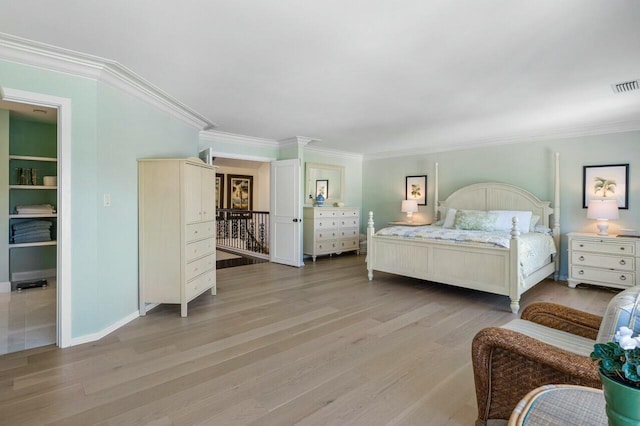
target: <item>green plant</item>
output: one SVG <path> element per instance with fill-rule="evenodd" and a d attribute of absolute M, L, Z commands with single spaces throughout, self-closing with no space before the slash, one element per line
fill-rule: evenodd
<path fill-rule="evenodd" d="M 601 372 L 613 380 L 631 387 L 640 388 L 640 337 L 632 337 L 633 331 L 627 327 L 622 326 L 614 336 L 614 341 L 606 343 L 598 343 L 594 345 L 594 350 L 591 354 L 591 359 L 600 361 L 600 366 Z"/>

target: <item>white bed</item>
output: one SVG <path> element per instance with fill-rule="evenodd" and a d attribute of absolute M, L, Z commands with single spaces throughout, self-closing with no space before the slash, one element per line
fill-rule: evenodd
<path fill-rule="evenodd" d="M 511 297 L 510 309 L 514 313 L 518 313 L 520 297 L 523 293 L 550 275 L 557 279 L 559 268 L 559 206 L 558 153 L 555 157 L 555 193 L 553 210 L 548 201 L 542 201 L 526 190 L 512 185 L 500 183 L 479 183 L 460 188 L 440 204 L 439 212 L 445 212 L 450 208 L 487 211 L 498 210 L 530 211 L 541 218 L 541 224 L 553 229 L 553 240 L 557 254 L 550 257 L 547 263 L 524 276 L 520 263 L 519 242 L 522 237 L 515 224 L 510 233 L 511 240 L 508 248 L 476 242 L 465 242 L 418 238 L 406 238 L 390 235 L 376 235 L 372 212 L 370 212 L 367 230 L 367 262 L 368 276 L 371 281 L 375 270 L 478 290 Z M 436 200 L 437 196 L 437 167 L 436 163 Z M 554 221 L 552 226 L 550 220 L 551 214 Z"/>

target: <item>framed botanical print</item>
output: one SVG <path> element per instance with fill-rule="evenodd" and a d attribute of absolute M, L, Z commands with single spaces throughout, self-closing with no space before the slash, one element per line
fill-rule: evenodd
<path fill-rule="evenodd" d="M 215 191 L 216 209 L 224 209 L 224 174 L 216 173 L 215 186 Z"/>
<path fill-rule="evenodd" d="M 228 174 L 227 177 L 227 203 L 229 209 L 251 211 L 253 207 L 252 199 L 253 195 L 253 176 Z"/>
<path fill-rule="evenodd" d="M 316 198 L 318 195 L 322 195 L 325 199 L 329 198 L 329 180 L 327 179 L 323 179 L 321 180 L 316 180 L 316 187 L 315 192 Z"/>
<path fill-rule="evenodd" d="M 590 166 L 583 166 L 583 208 L 587 208 L 590 200 L 595 199 L 613 199 L 617 200 L 619 209 L 628 209 L 628 202 L 629 168 L 629 164 L 618 164 L 614 165 Z"/>
<path fill-rule="evenodd" d="M 427 192 L 426 194 L 427 186 L 427 175 L 422 175 L 420 176 L 406 176 L 406 199 L 409 200 L 413 199 L 417 200 L 418 205 L 427 205 Z"/>

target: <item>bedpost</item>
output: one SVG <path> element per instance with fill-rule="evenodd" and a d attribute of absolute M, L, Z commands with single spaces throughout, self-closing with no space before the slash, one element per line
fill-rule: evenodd
<path fill-rule="evenodd" d="M 373 279 L 373 267 L 372 263 L 374 247 L 372 238 L 375 232 L 373 217 L 373 212 L 369 210 L 369 216 L 367 226 L 367 254 L 366 258 L 368 275 L 368 279 L 371 280 Z"/>
<path fill-rule="evenodd" d="M 560 262 L 560 239 L 561 235 L 560 228 L 560 184 L 559 161 L 559 152 L 555 152 L 555 156 L 554 199 L 554 212 L 553 237 L 556 248 L 556 255 L 554 255 L 554 267 L 555 265 L 554 279 L 556 282 L 559 278 Z"/>
<path fill-rule="evenodd" d="M 510 297 L 511 301 L 510 306 L 512 313 L 517 314 L 520 307 L 519 303 L 520 297 L 520 277 L 521 275 L 519 257 L 518 258 L 519 240 L 520 232 L 518 228 L 518 218 L 514 216 L 512 219 L 511 237 L 509 250 L 510 254 L 509 263 L 510 261 L 510 274 L 509 279 Z"/>
<path fill-rule="evenodd" d="M 433 222 L 435 222 L 439 220 L 439 192 L 438 188 L 439 184 L 438 169 L 438 162 L 436 162 L 435 165 L 435 177 L 434 184 L 435 188 L 434 189 L 434 217 Z"/>

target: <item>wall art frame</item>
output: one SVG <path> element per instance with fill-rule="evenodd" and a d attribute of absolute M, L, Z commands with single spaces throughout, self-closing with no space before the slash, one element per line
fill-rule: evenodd
<path fill-rule="evenodd" d="M 247 175 L 243 175 L 227 174 L 227 204 L 229 209 L 248 211 L 252 211 L 253 207 L 253 176 Z"/>
<path fill-rule="evenodd" d="M 427 175 L 418 175 L 416 176 L 406 176 L 406 190 L 405 199 L 409 200 L 416 199 L 419 206 L 427 206 Z"/>
<path fill-rule="evenodd" d="M 613 198 L 617 200 L 619 209 L 628 209 L 629 187 L 629 164 L 614 164 L 610 165 L 597 165 L 583 166 L 583 208 L 587 208 L 590 200 L 595 199 L 611 199 Z"/>

